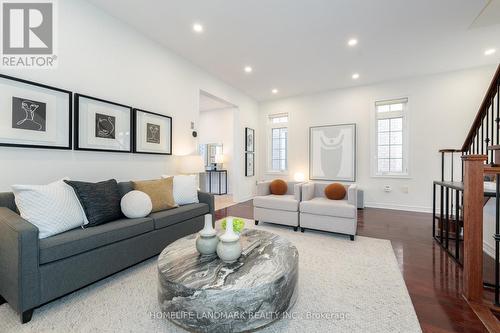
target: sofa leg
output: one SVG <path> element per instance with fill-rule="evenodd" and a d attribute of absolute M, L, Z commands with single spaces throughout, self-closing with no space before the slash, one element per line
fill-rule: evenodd
<path fill-rule="evenodd" d="M 353 241 L 355 240 L 355 236 L 353 235 L 348 235 L 350 236 L 350 240 Z"/>
<path fill-rule="evenodd" d="M 298 231 L 298 227 L 296 226 L 294 227 L 293 228 L 294 232 L 297 232 Z"/>
<path fill-rule="evenodd" d="M 301 228 L 301 232 L 304 233 L 305 232 L 305 228 Z"/>
<path fill-rule="evenodd" d="M 29 323 L 27 322 L 31 321 L 34 309 L 29 309 L 31 310 L 24 311 L 21 315 L 21 320 L 22 324 Z"/>
<path fill-rule="evenodd" d="M 258 225 L 259 223 L 259 221 L 257 220 L 255 220 L 255 225 Z"/>
<path fill-rule="evenodd" d="M 5 302 L 6 304 L 6 301 L 0 294 L 0 305 L 4 304 Z"/>

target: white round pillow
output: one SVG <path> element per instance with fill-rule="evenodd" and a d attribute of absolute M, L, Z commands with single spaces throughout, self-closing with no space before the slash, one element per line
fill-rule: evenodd
<path fill-rule="evenodd" d="M 141 191 L 133 190 L 124 195 L 121 201 L 121 209 L 123 214 L 128 218 L 140 218 L 145 217 L 151 213 L 152 209 L 152 202 L 150 197 L 145 193 Z"/>

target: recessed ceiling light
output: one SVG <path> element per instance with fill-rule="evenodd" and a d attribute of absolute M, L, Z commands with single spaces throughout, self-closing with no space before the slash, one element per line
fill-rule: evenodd
<path fill-rule="evenodd" d="M 272 92 L 273 94 L 277 94 L 279 92 L 278 89 L 272 89 Z"/>
<path fill-rule="evenodd" d="M 488 49 L 483 53 L 487 56 L 491 55 L 495 53 L 496 53 L 496 49 L 490 48 L 492 49 Z"/>
<path fill-rule="evenodd" d="M 198 33 L 204 32 L 202 31 L 204 30 L 202 25 L 198 23 L 194 23 L 196 24 L 193 24 L 193 30 Z"/>
<path fill-rule="evenodd" d="M 253 71 L 252 67 L 248 66 L 246 66 L 245 65 L 244 70 L 246 73 L 251 73 Z"/>
<path fill-rule="evenodd" d="M 353 46 L 357 45 L 358 44 L 358 40 L 354 38 L 348 40 L 348 45 L 352 47 Z"/>
<path fill-rule="evenodd" d="M 357 73 L 354 73 L 352 76 L 352 79 L 356 80 L 361 76 Z"/>

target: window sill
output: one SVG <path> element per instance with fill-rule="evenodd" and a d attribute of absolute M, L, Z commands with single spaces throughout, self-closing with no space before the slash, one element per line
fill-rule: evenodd
<path fill-rule="evenodd" d="M 289 174 L 290 173 L 286 170 L 282 171 L 266 171 L 265 174 L 267 175 L 271 175 L 278 176 L 276 175 L 284 176 L 288 176 Z"/>

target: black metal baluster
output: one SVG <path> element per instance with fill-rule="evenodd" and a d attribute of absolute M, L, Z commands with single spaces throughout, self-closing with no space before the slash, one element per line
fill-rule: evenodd
<path fill-rule="evenodd" d="M 441 180 L 442 181 L 444 182 L 444 169 L 445 157 L 445 153 L 443 152 L 441 152 Z"/>
<path fill-rule="evenodd" d="M 436 213 L 436 185 L 437 184 L 433 183 L 433 202 L 432 219 L 432 233 L 434 239 L 435 237 L 435 231 Z"/>
<path fill-rule="evenodd" d="M 445 245 L 446 249 L 448 250 L 449 246 L 449 189 L 450 188 L 446 187 L 446 215 L 446 219 L 445 236 L 446 234 Z"/>
<path fill-rule="evenodd" d="M 500 306 L 499 298 L 500 290 L 500 266 L 499 262 L 500 252 L 499 246 L 500 238 L 500 174 L 496 174 L 496 218 L 495 233 L 494 237 L 495 241 L 495 305 Z"/>
<path fill-rule="evenodd" d="M 480 146 L 480 151 L 481 155 L 484 154 L 484 123 L 484 118 L 481 122 L 480 129 L 481 129 Z"/>
<path fill-rule="evenodd" d="M 444 188 L 442 184 L 440 187 L 440 226 L 439 235 L 440 243 L 443 244 L 443 235 L 444 217 Z"/>
<path fill-rule="evenodd" d="M 485 130 L 486 134 L 485 145 L 485 151 L 487 155 L 488 160 L 489 158 L 489 153 L 487 149 L 488 148 L 490 139 L 489 138 L 489 113 L 487 108 L 486 110 L 486 123 Z M 487 161 L 487 163 L 490 163 L 490 161 Z M 484 122 L 483 123 L 484 125 Z"/>
<path fill-rule="evenodd" d="M 459 215 L 460 209 L 460 191 L 457 189 L 455 193 L 456 197 L 455 198 L 455 252 L 456 260 L 459 261 L 460 259 L 459 249 L 460 229 L 460 224 L 459 219 L 460 221 L 460 213 Z"/>
<path fill-rule="evenodd" d="M 497 145 L 499 144 L 500 130 L 499 124 L 500 122 L 500 85 L 497 85 L 497 116 L 496 120 L 497 124 L 497 139 L 496 143 Z"/>
<path fill-rule="evenodd" d="M 494 98 L 493 96 L 491 103 L 491 141 L 490 139 L 491 145 L 494 145 L 494 130 L 495 126 L 494 119 Z M 492 149 L 490 152 L 490 164 L 494 164 L 494 152 Z"/>

